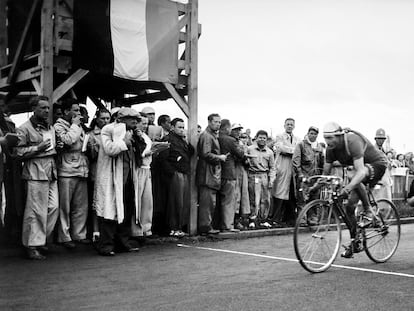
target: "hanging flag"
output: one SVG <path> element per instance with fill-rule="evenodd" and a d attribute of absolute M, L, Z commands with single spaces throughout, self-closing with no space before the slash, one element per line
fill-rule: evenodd
<path fill-rule="evenodd" d="M 74 66 L 100 73 L 114 76 L 130 80 L 168 82 L 175 84 L 178 79 L 178 43 L 179 37 L 177 3 L 167 0 L 74 0 L 74 39 L 73 44 Z"/>

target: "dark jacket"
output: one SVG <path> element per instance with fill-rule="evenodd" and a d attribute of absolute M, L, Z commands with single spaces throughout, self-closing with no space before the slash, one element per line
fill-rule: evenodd
<path fill-rule="evenodd" d="M 237 139 L 225 133 L 220 132 L 219 139 L 221 154 L 229 154 L 226 160 L 222 165 L 222 179 L 232 180 L 236 180 L 235 161 L 239 161 L 245 158 L 243 150 L 239 146 Z"/>
<path fill-rule="evenodd" d="M 172 132 L 165 137 L 164 137 L 163 141 L 166 141 L 170 143 L 170 147 L 161 153 L 160 156 L 162 166 L 166 175 L 171 176 L 176 172 L 179 172 L 185 174 L 190 174 L 190 158 L 194 153 L 194 149 L 192 145 L 188 143 L 181 137 Z"/>
<path fill-rule="evenodd" d="M 305 139 L 297 144 L 292 158 L 292 163 L 294 171 L 297 176 L 302 175 L 306 176 L 310 176 L 322 173 L 323 169 L 324 161 L 324 157 L 323 150 L 320 144 L 318 143 L 316 149 L 312 148 L 311 144 Z"/>
<path fill-rule="evenodd" d="M 196 176 L 197 186 L 204 186 L 213 189 L 219 190 L 221 186 L 221 165 L 219 157 L 220 153 L 221 155 L 219 142 L 216 133 L 212 132 L 208 127 L 205 131 L 200 134 L 199 140 L 197 146 L 197 150 L 199 158 L 197 165 Z"/>

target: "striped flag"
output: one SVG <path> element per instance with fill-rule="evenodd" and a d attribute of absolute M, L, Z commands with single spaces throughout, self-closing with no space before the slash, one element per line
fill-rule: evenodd
<path fill-rule="evenodd" d="M 179 38 L 178 19 L 178 9 L 176 3 L 168 0 L 74 0 L 74 39 L 73 44 L 74 66 L 90 70 L 94 72 L 137 81 L 152 81 L 177 83 L 178 77 L 178 42 Z"/>

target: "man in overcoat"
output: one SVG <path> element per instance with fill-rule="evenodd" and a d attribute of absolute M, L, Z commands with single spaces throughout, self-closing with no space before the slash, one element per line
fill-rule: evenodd
<path fill-rule="evenodd" d="M 212 114 L 208 116 L 208 125 L 205 131 L 200 134 L 197 149 L 199 158 L 198 160 L 196 172 L 196 181 L 199 188 L 199 205 L 198 222 L 199 234 L 216 234 L 220 231 L 212 228 L 212 219 L 216 206 L 217 191 L 221 188 L 221 163 L 226 161 L 227 156 L 221 154 L 218 138 L 218 132 L 221 122 L 221 117 L 217 114 Z"/>
<path fill-rule="evenodd" d="M 277 225 L 285 221 L 289 223 L 294 223 L 295 219 L 295 189 L 293 175 L 292 158 L 296 145 L 299 141 L 299 138 L 293 135 L 293 131 L 295 127 L 295 120 L 292 118 L 287 118 L 284 124 L 285 132 L 276 136 L 275 140 L 276 158 L 276 176 L 272 190 L 272 196 L 274 200 L 273 208 L 272 219 Z"/>
<path fill-rule="evenodd" d="M 140 165 L 140 158 L 145 145 L 143 141 L 135 131 L 140 117 L 139 113 L 133 109 L 129 108 L 121 108 L 118 113 L 118 120 L 103 127 L 101 133 L 102 145 L 99 152 L 97 163 L 97 170 L 94 194 L 94 207 L 99 218 L 99 222 L 100 238 L 98 246 L 98 253 L 104 256 L 111 256 L 115 255 L 115 251 L 128 251 L 126 252 L 138 251 L 138 248 L 133 247 L 129 240 L 131 233 L 131 222 L 138 199 L 138 169 Z"/>

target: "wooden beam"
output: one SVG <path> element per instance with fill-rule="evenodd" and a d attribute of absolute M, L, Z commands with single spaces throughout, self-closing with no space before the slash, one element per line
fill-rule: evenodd
<path fill-rule="evenodd" d="M 91 100 L 97 107 L 100 110 L 106 110 L 104 109 L 108 110 L 97 97 L 92 96 L 88 96 Z"/>
<path fill-rule="evenodd" d="M 42 93 L 40 84 L 37 78 L 33 78 L 32 80 L 31 78 L 31 82 L 35 90 L 38 95 L 42 95 L 40 94 Z"/>
<path fill-rule="evenodd" d="M 190 27 L 188 27 L 189 32 L 189 45 L 187 45 L 186 60 L 189 59 L 189 65 L 191 72 L 189 76 L 188 93 L 189 118 L 188 123 L 188 127 L 189 141 L 197 151 L 198 129 L 198 69 L 197 65 L 198 61 L 198 0 L 190 0 L 189 3 L 190 9 L 188 13 L 190 14 Z M 189 178 L 190 187 L 189 196 L 190 215 L 189 224 L 189 234 L 193 235 L 197 234 L 198 208 L 198 204 L 196 180 L 195 176 L 197 160 L 197 154 L 194 154 L 190 163 L 191 172 Z"/>
<path fill-rule="evenodd" d="M 14 83 L 19 70 L 20 64 L 23 58 L 23 54 L 26 46 L 28 37 L 30 33 L 33 23 L 34 17 L 41 2 L 41 0 L 34 0 L 31 8 L 20 40 L 13 60 L 12 67 L 9 73 L 7 83 L 10 84 Z"/>
<path fill-rule="evenodd" d="M 41 74 L 41 66 L 35 66 L 37 67 L 30 68 L 19 72 L 15 81 L 15 83 L 17 83 L 33 79 L 34 78 L 39 77 Z M 11 85 L 7 83 L 7 77 L 0 79 L 0 90 L 8 89 Z"/>
<path fill-rule="evenodd" d="M 0 67 L 6 65 L 8 61 L 7 56 L 6 50 L 8 46 L 8 40 L 7 19 L 7 13 L 6 9 L 7 5 L 7 0 L 0 0 Z"/>
<path fill-rule="evenodd" d="M 188 23 L 189 20 L 188 15 L 186 15 L 180 19 L 178 25 L 178 29 L 180 30 L 185 27 Z"/>
<path fill-rule="evenodd" d="M 179 94 L 172 84 L 168 83 L 163 83 L 165 87 L 171 95 L 172 97 L 179 107 L 183 112 L 188 119 L 189 116 L 189 109 L 188 104 L 184 98 Z"/>
<path fill-rule="evenodd" d="M 54 43 L 53 28 L 54 22 L 53 24 L 54 4 L 55 4 L 54 0 L 43 0 L 41 15 L 41 32 L 40 55 L 40 65 L 42 69 L 41 74 L 40 82 L 41 90 L 41 94 L 49 98 L 49 103 L 50 107 L 49 112 L 49 120 L 52 124 L 53 116 L 53 47 Z"/>
<path fill-rule="evenodd" d="M 71 89 L 73 88 L 73 86 L 89 73 L 89 70 L 81 69 L 79 69 L 75 72 L 66 80 L 58 87 L 53 91 L 53 98 L 52 96 L 53 103 L 57 102 L 63 95 Z"/>

